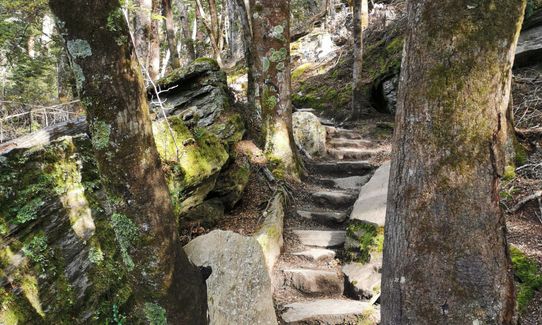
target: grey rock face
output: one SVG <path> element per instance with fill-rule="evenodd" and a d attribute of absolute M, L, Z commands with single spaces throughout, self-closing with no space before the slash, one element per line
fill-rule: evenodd
<path fill-rule="evenodd" d="M 189 258 L 195 265 L 209 267 L 213 270 L 206 282 L 207 288 L 210 323 L 218 325 L 227 324 L 277 324 L 272 298 L 271 281 L 267 271 L 263 254 L 259 244 L 253 237 L 247 237 L 228 231 L 217 230 L 197 238 L 188 243 L 184 248 Z"/>
<path fill-rule="evenodd" d="M 349 219 L 358 220 L 368 223 L 374 224 L 378 226 L 384 226 L 385 220 L 387 200 L 390 166 L 390 162 L 384 164 L 378 169 L 368 183 L 362 187 L 359 197 L 354 206 L 354 207 Z"/>
<path fill-rule="evenodd" d="M 542 62 L 542 26 L 536 26 L 522 32 L 518 41 L 516 52 L 514 67 L 523 67 L 537 64 Z"/>

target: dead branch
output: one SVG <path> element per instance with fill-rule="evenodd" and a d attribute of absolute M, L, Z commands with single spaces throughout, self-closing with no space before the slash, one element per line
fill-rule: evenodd
<path fill-rule="evenodd" d="M 514 213 L 521 209 L 523 206 L 533 200 L 540 200 L 540 199 L 542 196 L 542 191 L 538 191 L 533 194 L 528 196 L 527 196 L 521 200 L 513 207 L 506 212 L 510 213 Z"/>

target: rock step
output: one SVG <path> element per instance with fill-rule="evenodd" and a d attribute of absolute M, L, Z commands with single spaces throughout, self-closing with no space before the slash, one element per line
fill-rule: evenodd
<path fill-rule="evenodd" d="M 334 259 L 336 255 L 336 253 L 332 250 L 320 248 L 312 248 L 307 250 L 300 252 L 293 253 L 292 255 L 297 256 L 308 259 L 308 260 L 318 262 Z"/>
<path fill-rule="evenodd" d="M 317 204 L 323 207 L 329 208 L 346 209 L 350 208 L 355 202 L 357 198 L 357 194 L 355 193 L 343 191 L 320 191 L 312 194 L 312 200 Z"/>
<path fill-rule="evenodd" d="M 374 147 L 375 143 L 371 141 L 362 139 L 355 139 L 341 138 L 333 137 L 326 142 L 327 147 L 330 148 L 367 148 Z"/>
<path fill-rule="evenodd" d="M 326 131 L 328 136 L 331 137 L 340 138 L 353 139 L 357 139 L 362 140 L 362 138 L 361 134 L 351 130 L 341 128 L 337 128 L 332 126 L 326 126 Z"/>
<path fill-rule="evenodd" d="M 293 232 L 299 239 L 303 245 L 310 246 L 322 247 L 327 248 L 340 246 L 344 245 L 346 237 L 345 231 L 325 230 L 294 230 Z"/>
<path fill-rule="evenodd" d="M 313 211 L 297 210 L 297 214 L 301 217 L 317 222 L 324 225 L 333 225 L 340 224 L 344 222 L 348 216 L 348 212 L 318 211 Z"/>
<path fill-rule="evenodd" d="M 367 264 L 355 263 L 350 263 L 342 266 L 342 271 L 345 277 L 345 291 L 346 295 L 359 300 L 366 299 L 370 299 L 380 294 L 381 286 L 381 278 L 382 256 L 381 254 L 378 259 Z"/>
<path fill-rule="evenodd" d="M 368 161 L 362 160 L 358 161 L 349 161 L 327 162 L 309 162 L 307 165 L 310 169 L 317 173 L 331 175 L 353 175 L 362 176 L 366 174 L 376 167 Z"/>
<path fill-rule="evenodd" d="M 287 310 L 282 315 L 282 319 L 285 324 L 296 325 L 307 324 L 330 325 L 349 324 L 353 325 L 357 324 L 361 324 L 360 317 L 366 317 L 367 319 L 374 318 L 375 322 L 368 322 L 362 324 L 376 324 L 379 319 L 378 312 L 370 303 L 351 300 L 329 299 L 322 299 L 306 302 L 297 302 L 286 305 Z"/>
<path fill-rule="evenodd" d="M 337 149 L 329 148 L 326 150 L 328 156 L 339 160 L 363 160 L 368 159 L 374 155 L 375 155 L 384 151 L 379 149 L 359 148 L 343 148 Z"/>
<path fill-rule="evenodd" d="M 338 276 L 336 272 L 330 271 L 307 269 L 299 268 L 301 269 L 291 269 L 283 270 L 285 280 L 285 284 L 290 286 L 307 295 L 342 295 L 344 288 L 344 282 L 342 278 Z"/>
<path fill-rule="evenodd" d="M 370 179 L 372 175 L 367 175 L 363 176 L 353 176 L 342 178 L 327 178 L 319 179 L 318 182 L 327 187 L 333 187 L 338 189 L 347 190 L 352 190 L 359 191 L 363 185 L 365 185 Z"/>

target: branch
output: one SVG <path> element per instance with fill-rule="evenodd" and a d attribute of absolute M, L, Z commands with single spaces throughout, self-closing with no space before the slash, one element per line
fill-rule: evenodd
<path fill-rule="evenodd" d="M 539 200 L 542 196 L 542 191 L 538 191 L 533 194 L 526 197 L 521 200 L 513 207 L 506 212 L 510 213 L 514 213 L 521 209 L 523 206 L 531 201 L 536 199 Z"/>

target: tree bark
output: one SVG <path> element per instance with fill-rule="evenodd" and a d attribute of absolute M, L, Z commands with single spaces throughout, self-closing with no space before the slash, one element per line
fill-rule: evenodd
<path fill-rule="evenodd" d="M 133 30 L 134 36 L 135 50 L 140 62 L 146 70 L 149 66 L 149 53 L 151 29 L 151 24 L 152 0 L 133 0 L 136 7 L 135 11 L 133 24 L 134 28 Z"/>
<path fill-rule="evenodd" d="M 148 71 L 150 78 L 154 81 L 158 79 L 160 71 L 160 19 L 159 19 L 161 12 L 161 0 L 152 0 L 151 28 L 150 40 L 149 47 L 149 59 Z"/>
<path fill-rule="evenodd" d="M 521 26 L 525 2 L 500 0 L 473 3 L 467 0 L 408 1 L 408 26 L 401 75 L 386 219 L 382 287 L 382 325 L 406 324 L 427 325 L 448 324 L 513 324 L 515 306 L 513 280 L 505 233 L 506 229 L 504 217 L 499 205 L 499 179 L 503 172 L 506 112 L 510 94 L 511 72 L 516 44 Z"/>
<path fill-rule="evenodd" d="M 249 108 L 252 112 L 247 116 L 251 116 L 251 121 L 253 125 L 257 124 L 261 124 L 261 119 L 258 119 L 255 113 L 256 108 L 255 77 L 254 75 L 256 70 L 254 59 L 253 37 L 249 15 L 250 17 L 249 10 L 246 5 L 245 0 L 236 0 L 238 8 L 240 8 L 239 16 L 241 21 L 243 42 L 246 66 L 247 66 L 247 100 Z"/>
<path fill-rule="evenodd" d="M 93 145 L 101 179 L 110 199 L 112 212 L 111 222 L 117 235 L 118 245 L 127 269 L 131 272 L 132 303 L 129 307 L 129 323 L 145 323 L 150 313 L 154 314 L 167 313 L 167 320 L 172 324 L 206 324 L 206 293 L 201 274 L 188 260 L 178 241 L 176 218 L 173 213 L 170 197 L 153 137 L 145 88 L 124 17 L 118 0 L 50 0 L 51 9 L 61 22 L 62 30 L 72 61 L 82 101 L 86 107 Z"/>
<path fill-rule="evenodd" d="M 177 49 L 177 38 L 175 32 L 175 28 L 171 0 L 162 0 L 162 8 L 165 18 L 165 23 L 168 46 L 170 52 L 170 56 L 171 66 L 174 70 L 181 67 L 179 55 Z"/>
<path fill-rule="evenodd" d="M 367 0 L 354 0 L 353 3 L 353 44 L 354 61 L 353 66 L 352 93 L 352 119 L 357 119 L 362 115 L 368 113 L 368 109 L 364 109 L 362 100 L 363 94 L 362 89 L 363 85 L 362 80 L 363 50 L 363 30 L 368 26 L 368 16 L 366 16 L 368 9 Z"/>
<path fill-rule="evenodd" d="M 181 57 L 185 63 L 190 63 L 196 59 L 194 45 L 194 41 L 191 35 L 191 29 L 188 11 L 187 7 L 183 0 L 178 0 L 178 5 L 180 17 L 179 16 L 182 31 L 181 50 Z M 196 18 L 194 18 L 194 23 L 196 23 Z"/>
<path fill-rule="evenodd" d="M 259 94 L 263 120 L 263 137 L 265 141 L 265 153 L 272 165 L 271 167 L 278 177 L 290 177 L 297 178 L 299 174 L 298 162 L 292 134 L 292 118 L 290 56 L 290 1 L 260 0 L 251 5 L 254 49 L 256 49 L 254 54 L 257 72 L 257 93 Z"/>

